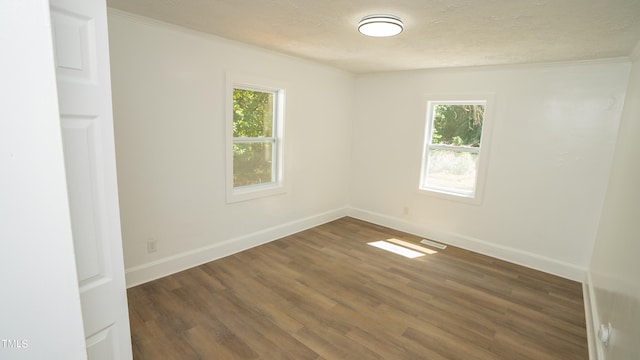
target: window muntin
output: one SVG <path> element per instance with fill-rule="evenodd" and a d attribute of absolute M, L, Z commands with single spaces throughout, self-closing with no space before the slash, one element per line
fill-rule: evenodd
<path fill-rule="evenodd" d="M 284 181 L 283 153 L 284 145 L 284 105 L 285 89 L 280 85 L 275 85 L 273 81 L 235 74 L 227 73 L 226 142 L 227 146 L 226 157 L 226 195 L 227 203 L 242 201 L 278 194 L 286 192 Z"/>
<path fill-rule="evenodd" d="M 427 126 L 420 184 L 420 189 L 445 194 L 468 198 L 476 198 L 479 180 L 480 160 L 487 104 L 487 100 L 449 100 L 445 101 L 428 101 Z"/>

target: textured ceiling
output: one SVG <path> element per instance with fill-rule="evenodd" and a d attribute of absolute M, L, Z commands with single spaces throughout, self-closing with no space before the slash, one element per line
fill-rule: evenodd
<path fill-rule="evenodd" d="M 316 61 L 356 73 L 467 66 L 548 62 L 597 59 L 628 56 L 640 38 L 640 0 L 337 0 L 106 0 L 110 7 L 226 38 Z M 356 24 L 364 16 L 377 13 L 392 14 L 400 17 L 406 23 L 404 32 L 392 38 L 368 38 L 357 32 Z"/>

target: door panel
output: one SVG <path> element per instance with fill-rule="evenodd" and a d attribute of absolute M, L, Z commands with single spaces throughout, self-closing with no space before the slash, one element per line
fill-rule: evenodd
<path fill-rule="evenodd" d="M 118 202 L 110 81 L 106 8 L 105 0 L 50 0 L 61 124 L 74 245 L 88 359 L 132 359 L 126 295 Z"/>
<path fill-rule="evenodd" d="M 104 276 L 102 249 L 103 241 L 100 236 L 99 222 L 100 212 L 95 194 L 97 187 L 95 176 L 96 161 L 95 156 L 95 118 L 85 117 L 61 117 L 62 134 L 65 158 L 65 164 L 67 176 L 67 186 L 74 191 L 69 193 L 70 212 L 75 215 L 72 222 L 72 228 L 75 241 L 74 246 L 76 257 L 76 265 L 80 286 L 85 285 Z"/>

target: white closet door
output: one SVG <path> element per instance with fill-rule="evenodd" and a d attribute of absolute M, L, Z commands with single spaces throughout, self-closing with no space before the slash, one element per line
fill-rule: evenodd
<path fill-rule="evenodd" d="M 77 272 L 79 281 L 84 328 L 89 359 L 131 359 L 132 355 L 124 273 L 116 172 L 109 62 L 106 5 L 105 0 L 50 0 L 61 123 Z"/>

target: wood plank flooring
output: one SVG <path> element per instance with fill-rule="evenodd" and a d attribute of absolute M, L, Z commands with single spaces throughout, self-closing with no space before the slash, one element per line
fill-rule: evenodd
<path fill-rule="evenodd" d="M 420 238 L 350 218 L 342 219 L 179 273 L 129 289 L 128 293 L 134 358 L 139 359 L 460 359 L 588 359 L 585 323 L 581 284 L 453 247 L 411 260 L 366 244 L 370 242 L 396 238 L 419 245 Z"/>

